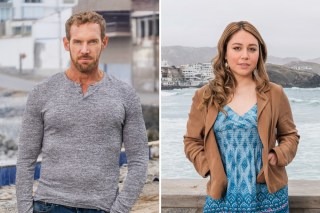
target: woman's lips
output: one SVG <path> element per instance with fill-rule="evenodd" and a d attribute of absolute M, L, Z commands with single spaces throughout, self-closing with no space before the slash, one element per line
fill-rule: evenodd
<path fill-rule="evenodd" d="M 237 65 L 240 66 L 242 68 L 248 68 L 250 65 L 246 63 L 241 63 Z"/>

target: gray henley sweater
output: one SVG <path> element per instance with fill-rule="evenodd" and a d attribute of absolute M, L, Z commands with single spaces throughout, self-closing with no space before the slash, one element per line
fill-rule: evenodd
<path fill-rule="evenodd" d="M 105 210 L 113 213 L 118 212 L 128 212 L 137 199 L 146 179 L 146 175 L 148 160 L 148 148 L 145 128 L 139 99 L 132 88 L 123 82 L 105 75 L 102 80 L 93 85 L 89 86 L 87 93 L 83 95 L 80 85 L 68 79 L 65 73 L 58 73 L 44 82 L 37 85 L 29 95 L 27 102 L 20 135 L 16 176 L 18 213 L 33 213 L 33 200 L 39 200 L 73 207 Z M 125 147 L 128 163 L 128 172 L 124 186 L 120 193 L 118 189 L 119 175 L 119 156 L 122 143 Z M 36 193 L 33 198 L 32 193 L 35 163 L 40 152 L 42 153 L 41 175 Z"/>

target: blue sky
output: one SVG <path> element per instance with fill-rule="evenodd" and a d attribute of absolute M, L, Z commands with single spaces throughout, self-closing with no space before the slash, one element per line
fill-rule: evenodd
<path fill-rule="evenodd" d="M 161 45 L 166 46 L 177 45 L 195 47 L 213 47 L 217 45 L 218 40 L 227 24 L 233 21 L 245 20 L 251 22 L 259 31 L 267 44 L 269 55 L 281 57 L 297 57 L 303 60 L 316 58 L 320 58 L 320 1 L 314 0 L 234 0 L 161 0 Z"/>

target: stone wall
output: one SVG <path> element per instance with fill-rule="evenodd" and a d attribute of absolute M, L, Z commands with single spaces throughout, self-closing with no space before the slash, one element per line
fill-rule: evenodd
<path fill-rule="evenodd" d="M 207 180 L 203 179 L 199 179 L 195 180 L 191 179 L 166 179 L 162 180 L 161 189 L 161 203 L 162 213 L 198 213 L 202 212 L 202 208 L 205 201 L 206 191 L 205 193 Z M 289 199 L 290 213 L 320 213 L 320 180 L 290 180 L 289 183 Z"/>

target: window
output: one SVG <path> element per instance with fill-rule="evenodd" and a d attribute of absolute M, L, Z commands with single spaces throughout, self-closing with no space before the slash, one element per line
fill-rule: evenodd
<path fill-rule="evenodd" d="M 12 18 L 11 16 L 12 12 L 11 14 L 11 8 L 0 8 L 0 21 L 4 21 Z"/>
<path fill-rule="evenodd" d="M 25 28 L 25 32 L 24 33 L 28 35 L 31 35 L 32 31 L 31 33 L 32 29 L 32 27 L 30 26 L 26 26 Z"/>
<path fill-rule="evenodd" d="M 66 4 L 71 4 L 75 3 L 74 0 L 64 0 L 63 3 Z"/>
<path fill-rule="evenodd" d="M 26 6 L 22 8 L 22 18 L 27 19 L 36 19 L 44 16 L 45 14 L 45 8 L 43 7 L 38 6 L 36 7 L 32 7 Z"/>
<path fill-rule="evenodd" d="M 12 32 L 13 30 L 13 35 L 30 35 L 31 33 L 32 27 L 30 26 L 15 26 L 17 27 L 13 27 Z"/>
<path fill-rule="evenodd" d="M 148 26 L 149 24 L 148 28 L 149 26 L 148 36 L 152 36 L 153 34 L 153 20 L 148 20 Z"/>
<path fill-rule="evenodd" d="M 41 0 L 25 0 L 25 3 L 41 3 Z"/>
<path fill-rule="evenodd" d="M 130 12 L 126 11 L 109 11 L 101 12 L 99 11 L 98 13 L 103 16 L 107 23 L 107 27 L 106 30 L 108 33 L 117 32 L 129 33 L 131 32 L 130 23 Z"/>
<path fill-rule="evenodd" d="M 144 38 L 145 36 L 145 24 L 143 20 L 141 20 L 141 38 Z"/>
<path fill-rule="evenodd" d="M 156 23 L 156 36 L 159 36 L 159 18 L 157 18 Z"/>
<path fill-rule="evenodd" d="M 20 35 L 22 31 L 22 27 L 20 26 L 18 27 L 13 27 L 13 35 Z"/>

